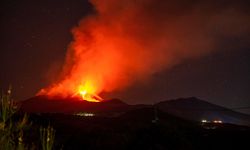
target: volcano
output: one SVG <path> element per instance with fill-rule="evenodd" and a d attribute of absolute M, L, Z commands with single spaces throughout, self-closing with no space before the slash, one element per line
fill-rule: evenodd
<path fill-rule="evenodd" d="M 118 99 L 103 100 L 103 101 L 98 103 L 94 102 L 85 101 L 80 98 L 75 97 L 65 98 L 50 98 L 46 96 L 36 96 L 21 102 L 21 106 L 20 109 L 22 112 L 35 113 L 58 113 L 71 114 L 81 112 L 91 112 L 98 113 L 117 112 L 123 112 L 128 111 L 134 107 L 136 106 L 129 105 L 125 103 Z"/>
<path fill-rule="evenodd" d="M 79 149 L 79 147 L 83 149 L 149 149 L 183 149 L 204 149 L 204 147 L 209 147 L 206 149 L 217 149 L 219 144 L 221 149 L 229 149 L 232 147 L 235 149 L 244 149 L 241 147 L 248 146 L 249 133 L 250 117 L 248 116 L 220 106 L 212 104 L 194 97 L 163 101 L 152 105 L 130 105 L 118 99 L 104 100 L 99 103 L 84 101 L 80 98 L 53 98 L 45 96 L 37 96 L 21 102 L 20 111 L 29 113 L 30 118 L 34 124 L 51 124 L 55 127 L 58 140 L 64 144 L 64 149 Z M 223 124 L 211 124 L 203 125 L 200 121 L 203 119 L 211 120 L 215 119 L 222 120 Z M 83 114 L 82 116 L 76 115 L 74 114 Z M 206 128 L 211 126 L 216 128 Z M 129 142 L 124 143 L 125 139 Z M 186 148 L 187 145 L 192 148 Z M 227 141 L 235 141 L 229 143 Z M 88 117 L 84 114 L 89 115 Z"/>
<path fill-rule="evenodd" d="M 207 120 L 212 122 L 215 120 L 219 120 L 225 123 L 235 124 L 242 125 L 250 126 L 250 115 L 240 113 L 224 107 L 216 105 L 194 97 L 186 98 L 181 98 L 173 100 L 168 100 L 157 103 L 153 105 L 144 104 L 130 105 L 118 99 L 103 100 L 102 102 L 97 103 L 93 102 L 83 101 L 79 98 L 50 98 L 46 96 L 37 96 L 21 102 L 20 110 L 23 112 L 34 113 L 53 113 L 74 114 L 80 112 L 91 112 L 96 114 L 114 116 L 114 114 L 122 114 L 133 110 L 137 110 L 143 108 L 150 108 L 155 107 L 159 111 L 165 113 L 182 118 L 188 120 L 199 122 L 202 120 Z"/>

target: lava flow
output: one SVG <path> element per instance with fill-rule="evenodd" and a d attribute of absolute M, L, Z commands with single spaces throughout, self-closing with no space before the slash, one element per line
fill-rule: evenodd
<path fill-rule="evenodd" d="M 95 89 L 90 83 L 91 82 L 87 82 L 83 85 L 80 85 L 78 89 L 78 93 L 77 91 L 76 95 L 80 95 L 83 100 L 91 102 L 99 102 L 103 100 L 101 97 L 95 94 L 96 90 Z"/>

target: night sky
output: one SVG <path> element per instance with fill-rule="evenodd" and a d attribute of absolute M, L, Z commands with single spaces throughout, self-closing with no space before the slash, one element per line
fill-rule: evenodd
<path fill-rule="evenodd" d="M 0 66 L 1 70 L 0 77 L 0 89 L 6 90 L 11 83 L 12 87 L 14 100 L 23 100 L 34 96 L 40 89 L 49 85 L 52 81 L 57 79 L 57 75 L 62 67 L 66 53 L 67 47 L 72 39 L 71 29 L 78 24 L 81 19 L 94 11 L 92 5 L 86 0 L 60 0 L 55 1 L 47 0 L 24 0 L 20 1 L 16 0 L 2 0 L 1 4 L 1 53 Z M 231 108 L 246 107 L 250 106 L 250 45 L 249 41 L 245 41 L 243 45 L 238 46 L 240 38 L 227 38 L 221 43 L 220 50 L 198 58 L 187 60 L 167 70 L 156 72 L 151 79 L 144 83 L 134 84 L 127 89 L 101 94 L 105 98 L 119 98 L 131 104 L 138 103 L 153 103 L 164 100 L 183 97 L 190 97 L 194 96 L 210 102 Z M 250 113 L 250 109 L 240 109 L 236 111 Z M 246 12 L 249 17 L 250 13 Z"/>

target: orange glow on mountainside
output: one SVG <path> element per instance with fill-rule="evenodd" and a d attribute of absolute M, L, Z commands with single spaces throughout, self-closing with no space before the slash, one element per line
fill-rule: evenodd
<path fill-rule="evenodd" d="M 92 86 L 90 82 L 86 82 L 84 85 L 80 85 L 78 88 L 78 92 L 76 94 L 81 96 L 83 100 L 85 100 L 91 102 L 99 102 L 103 100 L 102 98 L 95 94 L 96 90 L 94 86 Z"/>

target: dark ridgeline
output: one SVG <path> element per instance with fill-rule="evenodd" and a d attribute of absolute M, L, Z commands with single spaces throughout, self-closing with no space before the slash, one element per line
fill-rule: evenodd
<path fill-rule="evenodd" d="M 161 102 L 157 104 L 156 104 L 159 109 L 160 110 L 174 115 L 186 119 L 200 122 L 202 120 L 212 121 L 216 120 L 220 120 L 225 123 L 228 123 L 242 125 L 250 126 L 250 115 L 240 113 L 224 107 L 216 105 L 194 97 L 189 97 L 191 98 L 181 98 L 174 100 L 170 100 Z"/>
<path fill-rule="evenodd" d="M 218 124 L 209 124 L 214 128 L 208 128 L 201 123 L 201 119 L 220 119 L 224 122 L 228 121 L 236 121 L 235 124 L 239 124 L 243 122 L 247 124 L 248 115 L 244 115 L 222 107 L 194 98 L 189 98 L 166 101 L 155 104 L 155 106 L 149 105 L 129 105 L 117 99 L 109 100 L 99 103 L 93 103 L 82 101 L 75 99 L 50 99 L 40 96 L 22 102 L 21 111 L 30 113 L 30 118 L 34 124 L 41 124 L 45 125 L 50 123 L 56 130 L 56 148 L 59 150 L 62 144 L 64 149 L 72 150 L 83 149 L 91 150 L 96 149 L 122 150 L 131 149 L 150 149 L 159 150 L 172 149 L 176 150 L 207 149 L 241 149 L 248 145 L 248 141 L 250 138 L 250 131 L 249 127 L 236 125 L 232 124 L 233 122 Z M 93 113 L 95 116 L 85 116 L 71 115 L 79 112 L 84 112 Z M 159 120 L 154 121 L 156 112 Z"/>
<path fill-rule="evenodd" d="M 152 105 L 140 104 L 142 105 L 130 105 L 118 99 L 105 100 L 104 102 L 97 103 L 82 101 L 76 98 L 67 98 L 63 99 L 59 98 L 55 98 L 51 99 L 45 96 L 37 96 L 21 102 L 21 111 L 32 113 L 58 113 L 71 114 L 81 112 L 91 112 L 100 114 L 100 115 L 108 113 L 110 114 L 115 113 L 122 113 L 130 111 L 134 109 L 142 108 L 147 107 L 152 107 Z M 182 98 L 174 100 L 168 100 L 157 103 L 155 105 L 156 108 L 161 111 L 187 120 L 195 121 L 199 122 L 204 119 L 210 121 L 216 120 L 220 120 L 225 123 L 229 123 L 234 124 L 250 126 L 250 115 L 243 114 L 229 109 L 224 107 L 209 103 L 203 100 L 198 99 L 194 97 L 188 98 Z"/>
<path fill-rule="evenodd" d="M 63 98 L 65 99 L 59 98 L 54 98 L 52 99 L 45 96 L 37 96 L 21 102 L 21 111 L 33 113 L 59 113 L 70 114 L 84 111 L 86 112 L 90 111 L 93 112 L 97 112 L 102 111 L 100 112 L 115 111 L 124 111 L 130 107 L 129 105 L 117 99 L 114 99 L 110 100 L 100 103 L 96 103 L 85 101 L 83 101 L 77 98 Z"/>

